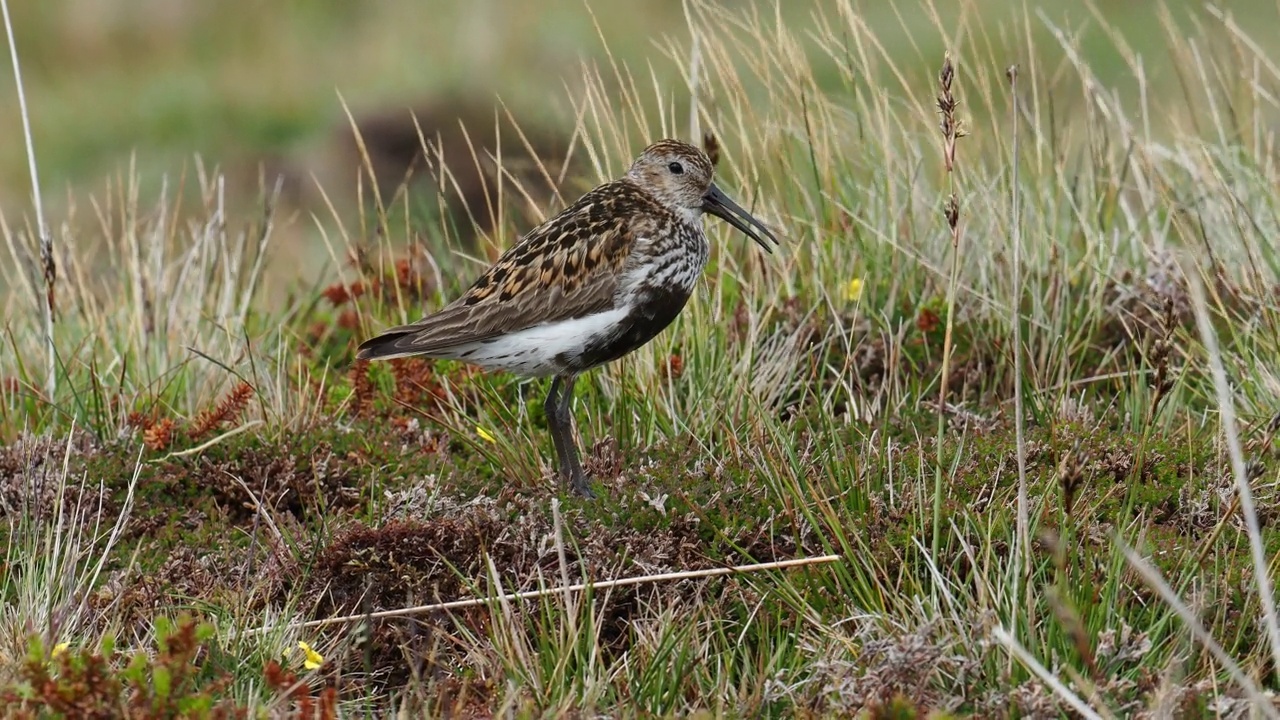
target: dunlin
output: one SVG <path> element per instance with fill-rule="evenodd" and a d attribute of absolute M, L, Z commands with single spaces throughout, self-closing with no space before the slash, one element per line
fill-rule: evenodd
<path fill-rule="evenodd" d="M 708 243 L 700 221 L 704 212 L 722 218 L 767 250 L 778 240 L 762 223 L 726 196 L 713 182 L 714 165 L 708 155 L 693 145 L 665 139 L 646 148 L 623 177 L 595 188 L 556 216 L 531 231 L 503 255 L 456 301 L 415 323 L 392 328 L 360 345 L 358 359 L 385 359 L 410 356 L 453 359 L 529 377 L 553 377 L 544 408 L 559 463 L 559 475 L 576 493 L 593 496 L 578 456 L 571 412 L 574 385 L 580 374 L 637 350 L 670 324 L 682 310 L 708 260 Z"/>

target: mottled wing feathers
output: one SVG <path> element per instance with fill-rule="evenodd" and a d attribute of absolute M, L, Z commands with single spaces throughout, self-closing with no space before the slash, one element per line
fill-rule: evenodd
<path fill-rule="evenodd" d="M 472 306 L 499 303 L 540 304 L 546 291 L 557 289 L 567 295 L 592 282 L 614 278 L 630 253 L 634 237 L 630 214 L 616 211 L 618 197 L 598 189 L 586 195 L 576 204 L 530 233 L 519 243 L 501 256 L 453 305 Z"/>
<path fill-rule="evenodd" d="M 635 208 L 618 205 L 653 204 L 640 190 L 621 180 L 593 190 L 569 208 L 529 233 L 522 241 L 503 254 L 460 298 L 437 313 L 409 325 L 394 327 L 361 345 L 358 357 L 373 358 L 412 354 L 430 354 L 468 343 L 483 341 L 540 324 L 581 317 L 613 307 L 621 273 L 643 227 L 635 224 Z"/>

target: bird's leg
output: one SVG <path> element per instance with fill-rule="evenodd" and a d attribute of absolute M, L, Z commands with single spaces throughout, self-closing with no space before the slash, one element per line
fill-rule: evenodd
<path fill-rule="evenodd" d="M 567 376 L 559 401 L 557 424 L 561 427 L 561 442 L 563 449 L 561 473 L 568 481 L 574 491 L 587 498 L 596 497 L 589 486 L 588 480 L 579 460 L 573 426 L 573 418 L 571 413 L 573 393 L 577 375 Z"/>
<path fill-rule="evenodd" d="M 559 474 L 565 482 L 569 481 L 568 467 L 565 454 L 564 437 L 560 417 L 561 376 L 554 376 L 544 404 L 544 412 L 555 450 L 559 467 Z"/>

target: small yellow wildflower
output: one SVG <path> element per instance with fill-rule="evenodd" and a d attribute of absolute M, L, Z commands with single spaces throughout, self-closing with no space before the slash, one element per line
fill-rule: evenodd
<path fill-rule="evenodd" d="M 483 427 L 477 426 L 476 431 L 480 438 L 490 443 L 496 443 L 496 438 L 486 430 Z"/>
<path fill-rule="evenodd" d="M 848 282 L 845 288 L 844 297 L 847 302 L 858 302 L 862 296 L 864 284 L 862 278 L 854 278 Z"/>
<path fill-rule="evenodd" d="M 314 670 L 320 668 L 325 659 L 311 647 L 308 643 L 300 641 L 297 646 L 304 652 L 304 668 L 307 670 Z"/>
<path fill-rule="evenodd" d="M 57 658 L 66 652 L 69 648 L 69 642 L 59 642 L 53 648 L 51 654 L 52 658 Z"/>

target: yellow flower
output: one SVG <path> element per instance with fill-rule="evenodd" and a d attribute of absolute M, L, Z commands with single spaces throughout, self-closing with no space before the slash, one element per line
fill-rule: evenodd
<path fill-rule="evenodd" d="M 862 296 L 863 290 L 863 280 L 860 278 L 854 278 L 847 283 L 844 289 L 844 297 L 847 302 L 858 302 Z"/>
<path fill-rule="evenodd" d="M 476 426 L 476 431 L 480 438 L 490 443 L 496 443 L 496 438 L 486 430 L 480 426 Z"/>
<path fill-rule="evenodd" d="M 66 652 L 69 648 L 69 642 L 61 642 L 54 646 L 51 653 L 52 658 L 57 658 Z"/>
<path fill-rule="evenodd" d="M 325 659 L 311 647 L 308 643 L 300 641 L 297 646 L 304 652 L 304 668 L 307 670 L 314 670 L 320 668 Z"/>

